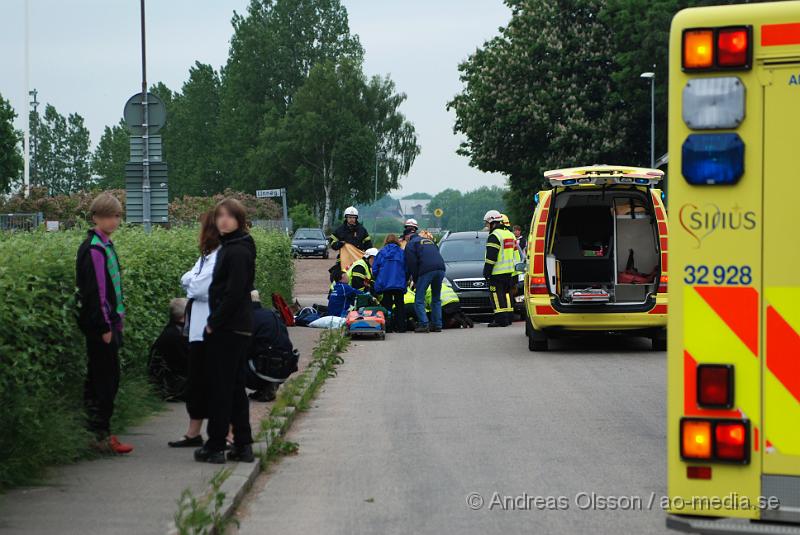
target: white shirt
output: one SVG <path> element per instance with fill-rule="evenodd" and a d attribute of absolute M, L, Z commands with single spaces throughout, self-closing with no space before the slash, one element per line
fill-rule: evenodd
<path fill-rule="evenodd" d="M 189 334 L 189 342 L 201 342 L 210 312 L 208 300 L 208 295 L 219 247 L 207 255 L 199 258 L 193 268 L 181 277 L 181 284 L 187 294 L 188 298 L 193 299 L 190 317 Z"/>

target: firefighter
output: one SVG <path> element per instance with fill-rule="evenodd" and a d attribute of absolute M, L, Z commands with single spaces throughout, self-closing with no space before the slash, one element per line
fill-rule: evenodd
<path fill-rule="evenodd" d="M 504 228 L 502 214 L 496 210 L 489 210 L 484 217 L 484 221 L 488 226 L 490 234 L 487 241 L 483 273 L 484 277 L 488 282 L 494 305 L 494 317 L 488 327 L 506 327 L 511 324 L 513 309 L 511 298 L 511 291 L 514 280 L 516 241 L 514 234 Z"/>
<path fill-rule="evenodd" d="M 347 273 L 352 287 L 358 290 L 367 291 L 371 289 L 373 277 L 371 268 L 378 253 L 378 249 L 374 248 L 370 248 L 365 251 L 363 258 L 355 262 L 348 268 Z"/>
<path fill-rule="evenodd" d="M 333 232 L 328 238 L 331 249 L 338 251 L 343 247 L 346 242 L 363 251 L 373 247 L 372 240 L 368 232 L 365 228 L 358 220 L 359 215 L 357 210 L 353 205 L 344 210 L 344 222 L 337 228 Z M 329 270 L 331 277 L 331 282 L 335 282 L 339 280 L 341 272 L 340 255 L 337 254 L 336 264 Z"/>

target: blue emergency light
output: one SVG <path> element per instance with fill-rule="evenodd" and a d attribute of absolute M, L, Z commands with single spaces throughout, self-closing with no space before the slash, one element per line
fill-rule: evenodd
<path fill-rule="evenodd" d="M 688 183 L 694 185 L 732 185 L 737 183 L 744 173 L 744 143 L 738 134 L 732 133 L 722 133 L 720 134 L 692 134 L 688 136 L 682 147 L 682 174 Z"/>

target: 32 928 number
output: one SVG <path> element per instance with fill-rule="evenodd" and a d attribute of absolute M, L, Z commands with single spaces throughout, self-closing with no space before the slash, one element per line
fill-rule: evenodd
<path fill-rule="evenodd" d="M 752 271 L 750 266 L 728 266 L 718 265 L 714 266 L 700 265 L 687 265 L 684 270 L 684 283 L 690 285 L 741 285 L 746 286 L 752 284 Z"/>

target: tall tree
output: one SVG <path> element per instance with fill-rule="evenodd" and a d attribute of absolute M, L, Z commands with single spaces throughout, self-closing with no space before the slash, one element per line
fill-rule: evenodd
<path fill-rule="evenodd" d="M 217 138 L 220 103 L 220 81 L 218 73 L 209 65 L 198 62 L 189 70 L 189 78 L 182 88 L 182 92 L 174 95 L 170 120 L 170 189 L 174 196 L 191 195 L 208 195 L 223 191 L 231 178 L 224 171 L 219 158 Z"/>
<path fill-rule="evenodd" d="M 399 176 L 406 174 L 419 151 L 413 126 L 396 110 L 404 97 L 384 90 L 393 86 L 385 81 L 366 83 L 359 63 L 347 61 L 340 64 L 325 62 L 317 64 L 302 87 L 297 91 L 285 116 L 269 123 L 262 131 L 258 144 L 249 154 L 251 165 L 273 175 L 282 175 L 290 185 L 290 194 L 314 207 L 322 216 L 323 227 L 330 227 L 332 213 L 337 209 L 355 203 L 372 201 L 374 194 L 376 151 L 383 150 L 383 156 L 377 159 L 379 195 L 397 186 Z"/>
<path fill-rule="evenodd" d="M 91 172 L 90 135 L 82 117 L 75 112 L 64 118 L 53 105 L 47 104 L 42 119 L 37 123 L 35 165 L 36 171 L 35 180 L 31 180 L 31 185 L 45 187 L 50 194 L 67 194 L 87 189 L 91 184 Z"/>
<path fill-rule="evenodd" d="M 360 63 L 363 55 L 363 50 L 356 36 L 350 34 L 347 12 L 339 0 L 251 0 L 246 14 L 235 14 L 232 21 L 234 30 L 227 63 L 222 73 L 223 81 L 221 96 L 220 139 L 220 154 L 235 186 L 249 191 L 263 184 L 262 170 L 250 168 L 243 162 L 243 156 L 253 148 L 262 130 L 285 115 L 295 93 L 304 82 L 314 65 L 322 61 L 350 59 Z"/>
<path fill-rule="evenodd" d="M 19 148 L 20 137 L 13 124 L 16 114 L 9 102 L 0 95 L 0 193 L 8 193 L 12 185 L 19 176 L 24 164 Z"/>
<path fill-rule="evenodd" d="M 98 176 L 98 186 L 104 189 L 121 189 L 125 187 L 125 180 L 124 176 L 125 164 L 130 160 L 130 137 L 129 132 L 122 118 L 117 125 L 106 126 L 92 157 L 92 172 Z"/>
<path fill-rule="evenodd" d="M 620 103 L 606 100 L 612 88 L 609 31 L 598 19 L 603 0 L 505 0 L 513 14 L 508 26 L 460 65 L 461 79 L 466 87 L 447 105 L 456 111 L 455 130 L 467 136 L 458 153 L 469 156 L 471 165 L 485 171 L 500 172 L 509 176 L 512 192 L 509 200 L 518 220 L 529 214 L 534 192 L 542 185 L 541 175 L 544 170 L 572 163 L 612 162 L 627 152 L 618 133 L 619 124 L 625 124 L 627 111 Z"/>
<path fill-rule="evenodd" d="M 67 117 L 64 145 L 65 171 L 61 185 L 60 193 L 69 193 L 86 190 L 92 184 L 91 171 L 91 147 L 90 134 L 82 117 L 75 112 Z"/>

